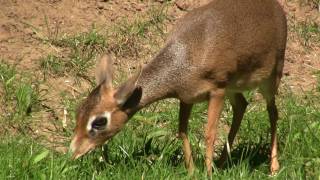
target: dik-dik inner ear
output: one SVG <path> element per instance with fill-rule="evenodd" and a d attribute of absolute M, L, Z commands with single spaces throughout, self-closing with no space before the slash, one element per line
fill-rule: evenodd
<path fill-rule="evenodd" d="M 112 88 L 113 70 L 113 61 L 110 55 L 105 55 L 101 57 L 96 66 L 96 71 L 95 73 L 97 86 L 98 85 L 104 82 L 103 86 L 106 88 Z"/>
<path fill-rule="evenodd" d="M 119 106 L 124 109 L 131 108 L 138 105 L 142 96 L 142 88 L 138 86 L 137 87 L 137 82 L 140 75 L 140 71 L 137 75 L 131 78 L 117 89 L 114 95 L 114 97 L 118 105 Z"/>

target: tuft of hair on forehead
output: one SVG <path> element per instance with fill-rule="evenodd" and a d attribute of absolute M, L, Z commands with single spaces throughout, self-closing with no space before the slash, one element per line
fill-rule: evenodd
<path fill-rule="evenodd" d="M 96 87 L 96 88 L 92 90 L 88 97 L 81 103 L 77 110 L 77 115 L 76 120 L 77 118 L 77 124 L 81 126 L 85 125 L 87 123 L 86 121 L 88 120 L 90 112 L 93 110 L 96 105 L 100 102 L 101 98 L 101 91 L 100 93 L 101 88 L 101 84 Z"/>

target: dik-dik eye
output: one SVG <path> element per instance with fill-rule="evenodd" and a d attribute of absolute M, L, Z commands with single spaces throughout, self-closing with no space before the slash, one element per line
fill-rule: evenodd
<path fill-rule="evenodd" d="M 87 124 L 86 129 L 90 136 L 94 137 L 98 133 L 102 131 L 104 131 L 108 129 L 108 126 L 111 121 L 111 113 L 109 112 L 105 112 L 98 115 L 90 117 Z"/>
<path fill-rule="evenodd" d="M 106 125 L 108 121 L 107 117 L 101 116 L 97 117 L 94 119 L 94 120 L 91 125 L 92 127 L 92 129 L 101 130 L 105 129 Z"/>

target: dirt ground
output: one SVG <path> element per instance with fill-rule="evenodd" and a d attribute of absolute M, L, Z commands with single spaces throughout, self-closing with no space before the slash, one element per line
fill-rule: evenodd
<path fill-rule="evenodd" d="M 0 0 L 0 60 L 7 63 L 16 65 L 17 68 L 26 71 L 37 72 L 41 73 L 39 66 L 39 60 L 43 57 L 51 53 L 56 53 L 63 54 L 65 49 L 53 46 L 40 40 L 39 37 L 63 35 L 70 35 L 88 31 L 94 25 L 100 28 L 107 28 L 113 25 L 119 19 L 124 18 L 133 19 L 135 14 L 141 14 L 153 6 L 159 6 L 166 1 L 162 0 L 145 1 L 135 0 L 118 0 L 114 1 L 108 0 Z M 282 87 L 289 89 L 296 93 L 313 90 L 317 87 L 317 76 L 315 73 L 320 71 L 320 40 L 314 40 L 312 35 L 308 46 L 305 46 L 301 43 L 302 39 L 295 30 L 296 25 L 302 22 L 307 22 L 311 21 L 316 23 L 320 29 L 320 8 L 308 3 L 302 3 L 303 0 L 295 0 L 289 1 L 281 0 L 288 17 L 289 32 L 284 72 L 284 77 L 282 81 Z M 172 19 L 165 24 L 165 33 L 169 32 L 172 27 L 178 19 L 190 10 L 200 6 L 209 2 L 209 0 L 178 0 L 176 1 L 168 1 L 173 4 L 169 7 L 168 13 Z M 52 92 L 52 96 L 56 96 L 61 90 L 71 88 L 64 84 L 68 81 L 68 77 L 48 78 L 47 88 L 53 88 Z M 54 103 L 49 106 L 57 110 L 59 117 L 63 117 L 63 108 Z M 39 119 L 48 118 L 46 114 L 39 114 Z M 52 125 L 46 124 L 45 126 L 49 132 Z M 52 135 L 52 140 L 56 139 Z"/>
<path fill-rule="evenodd" d="M 108 27 L 120 18 L 127 17 L 131 17 L 136 13 L 140 13 L 153 6 L 159 5 L 164 2 L 160 0 L 148 2 L 116 0 L 118 1 L 98 0 L 94 1 L 90 0 L 83 0 L 79 1 L 75 0 L 10 0 L 0 0 L 0 58 L 13 64 L 25 70 L 32 70 L 37 69 L 39 59 L 48 53 L 63 50 L 38 41 L 37 36 L 45 36 L 53 33 L 57 30 L 66 34 L 73 34 L 86 31 L 94 24 L 100 27 Z M 289 87 L 295 91 L 308 90 L 315 88 L 316 77 L 313 72 L 320 69 L 320 53 L 319 46 L 313 46 L 307 49 L 301 45 L 296 33 L 289 29 L 289 33 L 284 75 L 285 73 L 284 83 Z M 301 1 L 292 1 L 288 2 L 282 2 L 288 15 L 289 27 L 295 23 L 311 20 L 319 24 L 320 18 L 318 9 L 311 6 L 298 3 Z M 173 17 L 175 21 L 167 22 L 168 32 L 176 20 L 190 10 L 208 2 L 208 0 L 182 1 L 175 1 L 175 6 L 170 7 L 169 14 Z"/>

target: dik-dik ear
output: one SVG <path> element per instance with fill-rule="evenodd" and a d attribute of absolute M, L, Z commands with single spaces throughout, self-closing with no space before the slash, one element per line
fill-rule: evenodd
<path fill-rule="evenodd" d="M 105 55 L 101 57 L 96 66 L 96 73 L 95 71 L 96 81 L 97 85 L 104 83 L 104 87 L 108 88 L 112 88 L 113 70 L 113 61 L 110 55 Z"/>
<path fill-rule="evenodd" d="M 139 73 L 135 76 L 131 78 L 126 82 L 118 88 L 114 95 L 114 97 L 116 100 L 118 104 L 118 106 L 124 109 L 130 108 L 134 107 L 138 105 L 142 96 L 142 88 L 136 85 L 141 72 L 139 69 Z"/>

